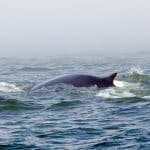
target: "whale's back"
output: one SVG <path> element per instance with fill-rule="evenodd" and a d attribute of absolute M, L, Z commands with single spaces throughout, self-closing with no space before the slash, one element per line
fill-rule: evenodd
<path fill-rule="evenodd" d="M 35 90 L 40 88 L 44 86 L 45 86 L 45 87 L 54 85 L 59 84 L 68 84 L 72 85 L 76 87 L 88 87 L 93 85 L 96 84 L 99 78 L 97 77 L 92 76 L 88 75 L 83 75 L 77 74 L 79 75 L 70 75 L 64 76 L 49 80 L 37 85 L 31 89 L 34 90 Z"/>
<path fill-rule="evenodd" d="M 96 85 L 100 88 L 101 87 L 106 87 L 113 86 L 113 81 L 116 75 L 116 73 L 108 77 L 104 78 L 96 77 L 97 76 L 85 75 L 80 74 L 74 75 L 69 75 L 60 77 L 46 81 L 33 87 L 32 90 L 34 90 L 38 89 L 42 87 L 46 87 L 58 84 L 68 84 L 72 85 L 76 87 L 88 87 Z"/>

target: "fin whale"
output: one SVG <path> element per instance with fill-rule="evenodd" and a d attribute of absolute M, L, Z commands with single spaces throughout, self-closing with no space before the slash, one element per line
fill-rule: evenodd
<path fill-rule="evenodd" d="M 89 75 L 80 74 L 72 75 L 68 75 L 60 77 L 46 81 L 35 86 L 30 90 L 36 90 L 41 88 L 44 87 L 52 86 L 58 84 L 67 84 L 72 85 L 76 87 L 88 87 L 96 85 L 99 88 L 104 88 L 111 87 L 115 86 L 113 82 L 115 78 L 117 75 L 117 73 L 114 73 L 109 76 L 107 77 L 100 77 Z"/>

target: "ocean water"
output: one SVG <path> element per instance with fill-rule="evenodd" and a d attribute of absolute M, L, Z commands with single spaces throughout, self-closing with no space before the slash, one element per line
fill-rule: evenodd
<path fill-rule="evenodd" d="M 53 150 L 89 150 L 122 149 L 135 150 L 139 149 L 146 150 L 150 150 L 150 56 L 146 55 L 145 56 L 111 57 L 103 57 L 92 55 L 94 56 L 72 56 L 68 57 L 62 56 L 42 58 L 1 58 L 0 61 L 0 149 L 12 150 L 15 149 L 28 150 L 26 149 Z M 116 87 L 105 89 L 98 89 L 97 87 L 83 88 L 78 88 L 68 85 L 58 85 L 47 88 L 43 88 L 35 91 L 29 91 L 33 86 L 48 79 L 50 79 L 61 75 L 81 73 L 86 74 L 90 74 L 100 76 L 106 76 L 118 71 L 118 75 L 114 82 Z"/>

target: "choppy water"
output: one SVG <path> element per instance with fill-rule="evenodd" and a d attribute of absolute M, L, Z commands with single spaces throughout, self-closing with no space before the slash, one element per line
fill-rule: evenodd
<path fill-rule="evenodd" d="M 150 150 L 150 65 L 150 60 L 148 56 L 140 57 L 119 58 L 119 57 L 114 58 L 108 57 L 101 58 L 100 56 L 87 56 L 85 57 L 52 57 L 40 59 L 2 58 L 0 60 L 0 149 L 40 149 L 44 150 L 49 149 L 65 149 L 72 150 L 81 149 L 86 150 L 95 149 L 93 150 L 102 149 L 145 149 Z M 45 88 L 30 92 L 30 88 L 34 85 L 48 79 L 61 75 L 81 73 L 101 76 L 105 76 L 114 72 L 118 72 L 118 76 L 115 81 L 116 87 L 107 89 L 102 89 L 100 90 L 95 87 L 87 88 L 76 88 L 72 86 L 64 85 L 53 86 L 48 89 Z"/>

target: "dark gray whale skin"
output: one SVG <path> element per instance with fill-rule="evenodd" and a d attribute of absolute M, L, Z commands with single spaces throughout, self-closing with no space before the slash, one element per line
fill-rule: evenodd
<path fill-rule="evenodd" d="M 33 87 L 31 90 L 36 90 L 41 88 L 44 87 L 52 86 L 58 84 L 67 84 L 72 85 L 76 87 L 88 87 L 92 86 L 97 85 L 98 88 L 103 88 L 110 87 L 114 86 L 113 81 L 117 74 L 118 73 L 114 73 L 110 75 L 111 76 L 101 78 L 96 76 L 87 75 L 81 74 L 72 75 L 68 75 L 60 77 L 50 80 L 44 82 Z"/>

